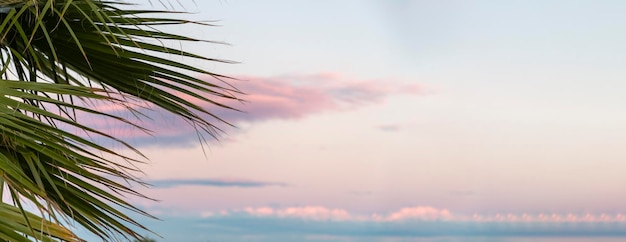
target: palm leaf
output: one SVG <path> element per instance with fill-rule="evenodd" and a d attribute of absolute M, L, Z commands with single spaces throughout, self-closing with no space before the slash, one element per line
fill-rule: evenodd
<path fill-rule="evenodd" d="M 0 203 L 0 217 L 7 218 L 0 221 L 0 241 L 28 241 L 32 238 L 44 241 L 80 241 L 77 236 L 61 225 L 62 221 L 78 224 L 105 240 L 120 238 L 143 239 L 138 230 L 148 230 L 125 213 L 129 210 L 144 216 L 152 216 L 124 200 L 125 196 L 145 197 L 132 189 L 125 182 L 144 184 L 131 174 L 135 169 L 132 163 L 141 161 L 121 154 L 102 145 L 59 127 L 69 127 L 87 134 L 95 134 L 112 140 L 140 153 L 122 140 L 83 124 L 77 117 L 82 113 L 98 116 L 142 128 L 118 116 L 98 111 L 84 104 L 94 100 L 122 105 L 128 99 L 142 100 L 182 118 L 214 137 L 219 137 L 218 125 L 206 120 L 207 116 L 229 125 L 206 108 L 177 95 L 183 94 L 220 108 L 232 109 L 218 100 L 237 99 L 238 90 L 224 82 L 227 77 L 173 60 L 164 55 L 175 55 L 206 61 L 228 62 L 154 44 L 160 41 L 202 41 L 176 34 L 160 32 L 152 27 L 165 24 L 186 24 L 195 22 L 175 18 L 155 17 L 176 12 L 155 10 L 124 10 L 125 3 L 114 1 L 82 0 L 54 0 L 24 1 L 0 1 L 0 56 L 2 67 L 0 86 L 0 196 L 4 187 L 13 199 L 12 205 Z M 23 201 L 37 209 L 41 215 L 37 216 L 24 209 Z M 215 82 L 210 82 L 195 76 L 206 75 L 214 77 Z"/>

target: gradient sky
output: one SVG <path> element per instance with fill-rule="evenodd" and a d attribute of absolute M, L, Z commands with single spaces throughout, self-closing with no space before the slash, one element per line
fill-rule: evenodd
<path fill-rule="evenodd" d="M 193 20 L 217 20 L 218 27 L 190 26 L 173 30 L 179 33 L 227 43 L 231 45 L 189 44 L 182 47 L 209 56 L 242 62 L 235 65 L 189 62 L 243 80 L 231 83 L 246 92 L 247 104 L 233 104 L 245 110 L 245 114 L 215 110 L 238 128 L 226 128 L 227 133 L 219 143 L 210 141 L 204 152 L 193 129 L 170 115 L 156 112 L 157 122 L 149 125 L 157 134 L 152 138 L 114 125 L 110 131 L 137 145 L 152 161 L 144 168 L 144 178 L 156 186 L 150 189 L 137 188 L 161 202 L 135 200 L 141 206 L 163 218 L 163 222 L 147 221 L 168 241 L 310 241 L 457 241 L 444 236 L 500 235 L 505 236 L 626 236 L 626 148 L 626 31 L 626 2 L 622 1 L 292 1 L 182 1 Z M 517 241 L 491 237 L 475 241 Z"/>

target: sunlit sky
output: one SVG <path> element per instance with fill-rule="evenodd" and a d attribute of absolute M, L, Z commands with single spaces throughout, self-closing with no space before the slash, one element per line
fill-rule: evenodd
<path fill-rule="evenodd" d="M 136 137 L 122 131 L 115 131 L 138 146 L 152 161 L 143 167 L 145 178 L 156 186 L 149 189 L 137 188 L 160 202 L 136 200 L 137 204 L 165 220 L 149 223 L 169 241 L 208 241 L 203 224 L 215 231 L 253 237 L 224 237 L 236 241 L 339 241 L 362 235 L 358 241 L 378 241 L 376 236 L 396 236 L 393 229 L 379 234 L 358 233 L 370 226 L 393 226 L 393 221 L 436 220 L 475 222 L 482 219 L 504 223 L 515 221 L 624 221 L 626 194 L 626 74 L 626 2 L 620 1 L 224 1 L 181 1 L 187 10 L 196 13 L 185 17 L 197 20 L 215 20 L 218 27 L 190 26 L 168 30 L 209 40 L 222 41 L 230 45 L 190 44 L 183 47 L 207 56 L 241 62 L 237 64 L 202 63 L 188 60 L 209 70 L 242 79 L 231 83 L 246 92 L 245 114 L 215 110 L 238 128 L 227 128 L 221 142 L 209 142 L 203 149 L 191 127 L 166 116 L 155 126 L 155 138 Z M 275 224 L 279 227 L 246 231 L 249 224 Z M 314 221 L 324 221 L 342 227 L 326 230 Z M 285 227 L 296 234 L 270 237 Z M 298 221 L 317 228 L 297 230 Z M 459 235 L 454 232 L 440 232 L 444 235 Z M 622 224 L 617 234 L 625 234 Z"/>

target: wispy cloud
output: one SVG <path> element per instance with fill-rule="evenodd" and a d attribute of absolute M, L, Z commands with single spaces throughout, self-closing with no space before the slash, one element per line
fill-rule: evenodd
<path fill-rule="evenodd" d="M 242 77 L 241 89 L 249 95 L 243 97 L 249 102 L 238 106 L 247 113 L 230 117 L 227 113 L 222 114 L 231 120 L 254 121 L 273 119 L 295 119 L 322 112 L 334 110 L 347 110 L 377 103 L 392 95 L 404 94 L 415 95 L 421 93 L 422 87 L 415 84 L 404 84 L 391 80 L 360 80 L 330 73 L 313 75 L 299 75 L 268 78 L 248 77 Z"/>
<path fill-rule="evenodd" d="M 365 221 L 374 222 L 395 222 L 418 221 L 437 221 L 460 222 L 507 222 L 514 223 L 518 222 L 557 223 L 626 223 L 626 214 L 618 213 L 611 214 L 605 213 L 598 214 L 586 213 L 570 213 L 566 214 L 550 213 L 506 213 L 484 214 L 457 214 L 452 212 L 448 209 L 443 209 L 427 206 L 404 207 L 397 210 L 382 214 L 378 213 L 368 214 L 354 214 L 344 209 L 334 208 L 329 208 L 321 206 L 299 206 L 297 207 L 276 208 L 268 207 L 249 207 L 242 209 L 234 209 L 230 211 L 218 213 L 210 213 L 214 215 L 220 214 L 223 215 L 246 215 L 258 217 L 295 218 L 314 220 L 331 220 L 361 222 Z"/>
<path fill-rule="evenodd" d="M 147 183 L 151 184 L 157 188 L 169 188 L 183 186 L 199 186 L 222 187 L 235 187 L 254 188 L 258 187 L 281 186 L 288 186 L 284 183 L 270 182 L 256 181 L 240 179 L 226 179 L 222 178 L 220 179 L 168 179 L 152 180 L 148 180 Z"/>
<path fill-rule="evenodd" d="M 273 120 L 295 120 L 324 112 L 352 110 L 356 108 L 379 103 L 391 96 L 404 94 L 409 95 L 416 95 L 422 93 L 422 88 L 415 84 L 405 84 L 391 80 L 362 80 L 339 75 L 326 73 L 327 74 L 281 76 L 277 77 L 238 77 L 242 80 L 234 84 L 247 95 L 240 96 L 245 102 L 229 100 L 216 100 L 243 112 L 239 112 L 211 105 L 180 93 L 175 94 L 204 108 L 213 114 L 235 125 L 246 123 L 259 122 Z M 149 134 L 122 123 L 88 116 L 82 117 L 81 122 L 92 125 L 110 134 L 128 141 L 134 145 L 173 145 L 184 146 L 198 142 L 198 132 L 193 125 L 164 111 L 144 103 L 130 103 L 134 107 L 153 119 L 137 117 L 132 113 L 118 106 L 107 105 L 97 106 L 99 110 L 113 113 L 136 123 L 154 132 Z M 234 132 L 226 125 L 220 125 L 228 132 Z M 393 127 L 382 127 L 390 131 Z M 205 117 L 209 120 L 217 121 L 210 117 Z M 149 122 L 139 122 L 140 118 Z"/>

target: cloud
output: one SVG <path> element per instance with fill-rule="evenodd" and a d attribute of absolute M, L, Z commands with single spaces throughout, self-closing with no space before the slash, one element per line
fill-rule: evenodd
<path fill-rule="evenodd" d="M 381 214 L 354 214 L 344 209 L 315 206 L 299 206 L 295 207 L 252 207 L 215 212 L 204 212 L 201 217 L 162 217 L 165 223 L 161 226 L 151 226 L 164 235 L 165 239 L 175 241 L 201 241 L 198 239 L 218 239 L 226 241 L 248 241 L 251 236 L 255 236 L 254 241 L 305 241 L 309 238 L 321 239 L 326 238 L 351 241 L 414 241 L 410 239 L 445 237 L 449 238 L 453 237 L 458 239 L 445 241 L 470 241 L 477 236 L 483 237 L 602 237 L 626 237 L 626 217 L 622 213 L 610 214 L 482 214 L 466 215 L 454 213 L 448 210 L 425 206 L 408 207 Z"/>
<path fill-rule="evenodd" d="M 288 186 L 284 183 L 269 182 L 255 181 L 239 179 L 161 179 L 159 180 L 148 180 L 147 183 L 151 184 L 158 188 L 169 188 L 183 186 L 199 186 L 222 187 L 233 187 L 254 188 L 258 187 L 279 186 Z"/>
<path fill-rule="evenodd" d="M 385 217 L 375 217 L 383 220 L 384 221 L 399 221 L 411 219 L 436 220 L 443 219 L 448 219 L 452 218 L 452 214 L 446 209 L 441 210 L 431 207 L 408 207 L 392 213 Z"/>
<path fill-rule="evenodd" d="M 494 222 L 507 223 L 517 223 L 521 222 L 534 223 L 624 223 L 626 226 L 626 215 L 621 213 L 610 214 L 606 213 L 597 214 L 587 213 L 570 213 L 566 214 L 548 213 L 523 213 L 519 214 L 509 213 L 481 214 L 456 214 L 447 209 L 443 209 L 427 206 L 404 207 L 397 210 L 382 214 L 377 213 L 367 214 L 354 214 L 344 209 L 334 208 L 329 208 L 321 206 L 300 206 L 298 207 L 275 208 L 269 207 L 247 207 L 243 209 L 234 209 L 230 211 L 217 213 L 210 213 L 216 215 L 247 215 L 257 217 L 292 218 L 296 218 L 308 220 L 327 220 L 361 222 L 394 223 L 399 223 L 413 221 L 436 221 L 459 222 L 484 223 Z"/>
<path fill-rule="evenodd" d="M 418 219 L 419 220 L 432 220 L 449 219 L 453 217 L 447 209 L 441 210 L 431 207 L 408 207 L 384 216 L 373 214 L 369 216 L 357 215 L 351 214 L 346 210 L 342 209 L 330 208 L 319 206 L 305 206 L 303 207 L 291 207 L 280 209 L 274 209 L 269 207 L 253 208 L 249 207 L 242 210 L 245 213 L 255 216 L 270 216 L 282 218 L 296 218 L 318 220 L 358 221 L 398 221 Z"/>
<path fill-rule="evenodd" d="M 247 77 L 241 77 L 245 81 L 237 83 L 247 95 L 243 98 L 249 102 L 241 105 L 234 104 L 246 114 L 226 113 L 221 113 L 227 120 L 240 121 L 259 121 L 273 119 L 298 119 L 314 114 L 327 111 L 347 110 L 377 103 L 392 95 L 404 94 L 415 95 L 420 93 L 423 88 L 414 84 L 402 84 L 389 80 L 357 80 L 334 74 L 317 74 L 319 75 L 286 76 L 269 78 Z"/>
<path fill-rule="evenodd" d="M 425 206 L 406 207 L 391 211 L 370 214 L 354 213 L 348 209 L 319 206 L 263 206 L 235 209 L 198 212 L 192 214 L 166 210 L 159 216 L 161 221 L 141 217 L 142 223 L 162 235 L 164 241 L 186 241 L 195 242 L 218 241 L 257 241 L 261 242 L 304 241 L 358 241 L 369 242 L 392 241 L 426 241 L 475 242 L 488 240 L 499 241 L 505 238 L 516 237 L 523 241 L 538 241 L 542 238 L 557 238 L 562 237 L 573 238 L 586 237 L 590 241 L 605 241 L 599 237 L 626 238 L 626 215 L 622 213 L 567 213 L 563 214 L 549 213 L 506 213 L 460 214 L 448 209 Z"/>
<path fill-rule="evenodd" d="M 283 218 L 297 218 L 319 220 L 349 220 L 353 218 L 346 210 L 340 209 L 331 209 L 319 206 L 307 206 L 303 207 L 291 207 L 283 209 L 274 209 L 269 207 L 253 208 L 249 207 L 242 210 L 249 215 L 258 216 L 273 216 Z"/>
<path fill-rule="evenodd" d="M 507 237 L 533 237 L 542 236 L 551 237 L 564 236 L 573 237 L 582 236 L 586 237 L 601 236 L 626 236 L 626 223 L 582 223 L 578 224 L 564 223 L 511 223 L 499 222 L 483 223 L 468 221 L 461 222 L 453 221 L 439 221 L 417 220 L 399 223 L 363 221 L 315 220 L 305 220 L 293 218 L 255 217 L 231 217 L 206 217 L 201 224 L 214 227 L 221 226 L 237 231 L 241 234 L 288 234 L 311 235 L 347 236 L 362 237 L 389 237 L 412 238 L 460 236 Z"/>
<path fill-rule="evenodd" d="M 348 111 L 365 106 L 380 103 L 390 96 L 399 95 L 416 95 L 422 93 L 422 88 L 415 84 L 404 84 L 391 80 L 360 80 L 339 75 L 326 73 L 313 75 L 297 75 L 273 77 L 237 77 L 241 80 L 232 83 L 247 94 L 239 97 L 247 101 L 243 102 L 228 100 L 216 100 L 243 112 L 239 112 L 214 106 L 180 93 L 174 94 L 201 106 L 213 114 L 235 125 L 273 120 L 296 120 L 320 113 Z M 133 122 L 154 132 L 148 133 L 134 128 L 130 125 L 115 121 L 87 115 L 80 117 L 81 123 L 93 126 L 137 146 L 150 145 L 186 146 L 198 143 L 198 130 L 191 124 L 179 118 L 149 104 L 133 101 L 126 103 L 152 119 L 139 116 L 117 105 L 97 103 L 91 104 L 99 110 L 108 112 L 128 119 Z M 237 132 L 213 118 L 206 116 L 207 120 L 212 121 L 228 133 Z M 204 134 L 204 138 L 212 138 Z"/>
<path fill-rule="evenodd" d="M 352 214 L 343 209 L 329 208 L 318 206 L 305 206 L 301 207 L 290 207 L 278 209 L 267 207 L 254 208 L 250 207 L 240 210 L 235 210 L 230 214 L 242 213 L 254 216 L 286 218 L 296 218 L 316 220 L 329 220 L 352 221 L 369 221 L 386 222 L 395 221 L 418 220 L 453 220 L 454 216 L 446 209 L 439 209 L 427 206 L 407 207 L 385 215 L 374 214 L 368 215 L 362 215 Z"/>

